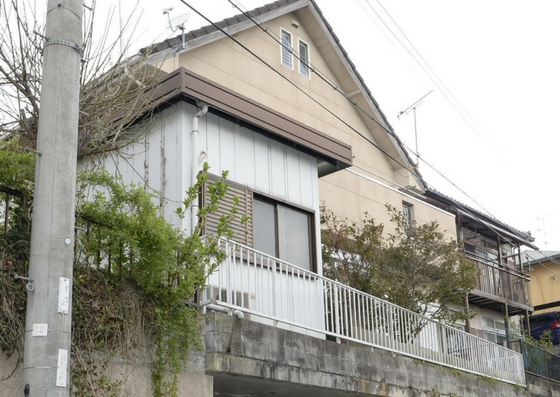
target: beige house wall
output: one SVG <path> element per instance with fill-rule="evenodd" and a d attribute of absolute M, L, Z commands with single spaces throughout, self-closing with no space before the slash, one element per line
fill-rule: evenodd
<path fill-rule="evenodd" d="M 182 66 L 329 135 L 352 146 L 355 173 L 345 170 L 320 178 L 320 196 L 322 201 L 339 216 L 357 222 L 362 220 L 366 211 L 380 223 L 388 223 L 389 219 L 385 206 L 389 204 L 401 209 L 403 200 L 414 205 L 415 218 L 418 222 L 437 221 L 451 238 L 456 238 L 455 221 L 453 216 L 401 194 L 394 187 L 418 187 L 410 171 L 388 160 L 387 156 L 374 144 L 393 151 L 391 155 L 404 163 L 390 140 L 389 134 L 314 72 L 309 79 L 299 74 L 299 62 L 295 56 L 293 60 L 293 70 L 281 65 L 281 49 L 279 43 L 256 26 L 234 35 L 235 39 L 254 52 L 270 66 L 266 65 L 228 37 L 171 56 L 162 63 L 164 70 L 170 72 Z M 278 38 L 282 28 L 292 33 L 292 44 L 296 50 L 298 37 L 309 45 L 310 61 L 314 68 L 326 79 L 341 87 L 354 88 L 353 96 L 363 103 L 363 98 L 351 74 L 343 68 L 339 57 L 333 52 L 329 52 L 331 59 L 325 59 L 302 22 L 297 29 L 291 25 L 292 19 L 301 22 L 299 17 L 309 20 L 309 16 L 291 13 L 266 22 L 269 29 Z M 303 93 L 285 79 L 290 80 L 302 88 Z M 319 45 L 330 45 L 326 40 Z M 375 114 L 374 110 L 368 109 L 368 113 Z"/>
<path fill-rule="evenodd" d="M 560 277 L 555 277 L 551 270 L 560 274 L 560 270 L 556 264 L 546 261 L 548 262 L 543 262 L 544 266 L 537 264 L 532 266 L 527 273 L 531 279 L 529 286 L 532 305 L 536 306 L 551 302 L 560 301 Z M 553 311 L 560 311 L 560 306 L 533 312 L 535 314 Z"/>

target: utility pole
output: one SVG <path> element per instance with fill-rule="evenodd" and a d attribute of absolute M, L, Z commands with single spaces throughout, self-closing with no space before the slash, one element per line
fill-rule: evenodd
<path fill-rule="evenodd" d="M 30 261 L 29 266 L 26 327 L 24 351 L 23 380 L 23 397 L 55 397 L 70 396 L 70 375 L 71 317 L 75 203 L 80 73 L 82 33 L 82 0 L 48 0 L 47 11 L 40 109 L 39 114 Z"/>

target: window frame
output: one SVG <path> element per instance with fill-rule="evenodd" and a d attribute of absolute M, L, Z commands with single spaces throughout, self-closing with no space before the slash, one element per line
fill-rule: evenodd
<path fill-rule="evenodd" d="M 280 227 L 278 225 L 278 212 L 277 207 L 280 206 L 302 213 L 307 216 L 308 225 L 309 253 L 309 268 L 293 263 L 295 265 L 313 273 L 318 273 L 317 233 L 319 233 L 316 226 L 316 214 L 315 210 L 285 201 L 264 193 L 259 192 L 254 190 L 248 186 L 226 179 L 224 181 L 228 186 L 228 191 L 225 198 L 218 203 L 218 211 L 208 215 L 205 227 L 201 232 L 203 234 L 210 234 L 215 233 L 215 226 L 219 221 L 220 216 L 231 208 L 233 204 L 233 196 L 237 194 L 239 203 L 238 209 L 240 214 L 245 213 L 249 218 L 247 222 L 243 223 L 236 221 L 235 227 L 238 231 L 231 240 L 240 243 L 249 247 L 255 248 L 255 224 L 254 220 L 255 206 L 255 198 L 275 206 L 274 212 L 275 222 L 275 234 L 274 238 L 276 246 L 274 257 L 281 260 L 288 262 L 286 258 L 280 257 L 279 238 Z M 215 183 L 220 177 L 212 173 L 208 173 L 208 180 L 202 188 L 201 194 L 199 196 L 199 206 L 202 207 L 207 203 L 207 184 Z"/>
<path fill-rule="evenodd" d="M 483 338 L 491 342 L 498 344 L 507 338 L 505 321 L 502 321 L 489 317 L 483 315 L 481 318 L 482 326 Z M 492 326 L 489 325 L 488 322 L 492 322 Z M 499 324 L 504 328 L 499 327 L 498 324 Z"/>
<path fill-rule="evenodd" d="M 255 209 L 255 200 L 259 200 L 266 203 L 274 206 L 275 226 L 274 235 L 276 251 L 274 257 L 287 262 L 311 272 L 317 273 L 317 258 L 316 247 L 315 212 L 307 208 L 299 206 L 259 192 L 253 191 L 252 196 L 253 203 L 251 208 Z M 309 268 L 307 268 L 297 264 L 289 262 L 286 258 L 282 258 L 280 254 L 280 242 L 281 236 L 278 215 L 278 207 L 280 206 L 303 214 L 307 217 L 308 225 L 309 257 Z M 255 237 L 255 219 L 253 219 L 253 230 L 252 232 Z M 255 240 L 253 236 L 253 249 L 255 247 Z"/>
<path fill-rule="evenodd" d="M 280 50 L 280 57 L 282 66 L 289 68 L 292 71 L 294 66 L 293 55 L 293 37 L 292 33 L 287 30 L 283 28 L 280 28 L 280 37 L 281 41 Z M 284 34 L 288 35 L 290 43 L 289 44 L 289 49 L 285 47 L 284 42 Z M 285 50 L 289 56 L 289 58 L 287 56 L 286 59 L 289 59 L 289 65 L 284 62 L 284 58 Z"/>
<path fill-rule="evenodd" d="M 308 79 L 311 79 L 311 72 L 310 51 L 310 47 L 308 43 L 300 38 L 298 38 L 298 70 L 300 75 Z M 302 44 L 306 47 L 307 53 L 306 61 L 302 62 L 302 53 L 301 49 Z M 302 72 L 302 66 L 307 70 L 306 74 Z"/>
<path fill-rule="evenodd" d="M 415 221 L 414 210 L 414 205 L 405 201 L 402 201 L 402 211 L 405 221 L 408 226 L 412 226 L 413 225 Z"/>

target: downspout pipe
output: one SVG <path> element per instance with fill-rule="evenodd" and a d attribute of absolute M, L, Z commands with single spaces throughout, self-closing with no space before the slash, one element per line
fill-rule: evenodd
<path fill-rule="evenodd" d="M 198 132 L 199 124 L 199 118 L 205 116 L 208 111 L 208 105 L 201 102 L 197 102 L 197 105 L 200 109 L 194 114 L 192 122 L 191 143 L 191 161 L 191 182 L 193 186 L 196 182 L 198 173 L 200 170 L 199 155 L 198 140 L 199 130 Z M 197 214 L 199 208 L 197 200 L 191 204 L 191 233 L 193 233 L 198 223 L 198 218 Z"/>

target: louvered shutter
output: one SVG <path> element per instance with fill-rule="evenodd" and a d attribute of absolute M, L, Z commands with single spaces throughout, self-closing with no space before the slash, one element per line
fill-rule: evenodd
<path fill-rule="evenodd" d="M 216 235 L 220 217 L 228 214 L 234 205 L 234 196 L 238 196 L 239 202 L 237 208 L 238 214 L 229 227 L 235 232 L 232 240 L 251 247 L 253 246 L 253 237 L 252 233 L 253 229 L 252 214 L 252 193 L 247 187 L 225 179 L 225 182 L 228 186 L 226 196 L 218 202 L 218 210 L 208 215 L 205 229 L 202 233 Z M 216 182 L 219 178 L 213 174 L 209 174 L 208 180 L 204 187 L 201 197 L 203 206 L 209 204 L 209 195 L 207 186 Z M 250 218 L 246 223 L 241 223 L 241 216 L 245 214 Z"/>
<path fill-rule="evenodd" d="M 281 60 L 283 65 L 291 69 L 293 68 L 292 45 L 291 40 L 292 42 L 291 34 L 285 30 L 281 30 L 281 40 L 282 44 L 281 53 Z"/>
<path fill-rule="evenodd" d="M 301 75 L 307 78 L 310 78 L 309 57 L 309 49 L 308 44 L 300 40 L 299 43 L 299 71 Z"/>

